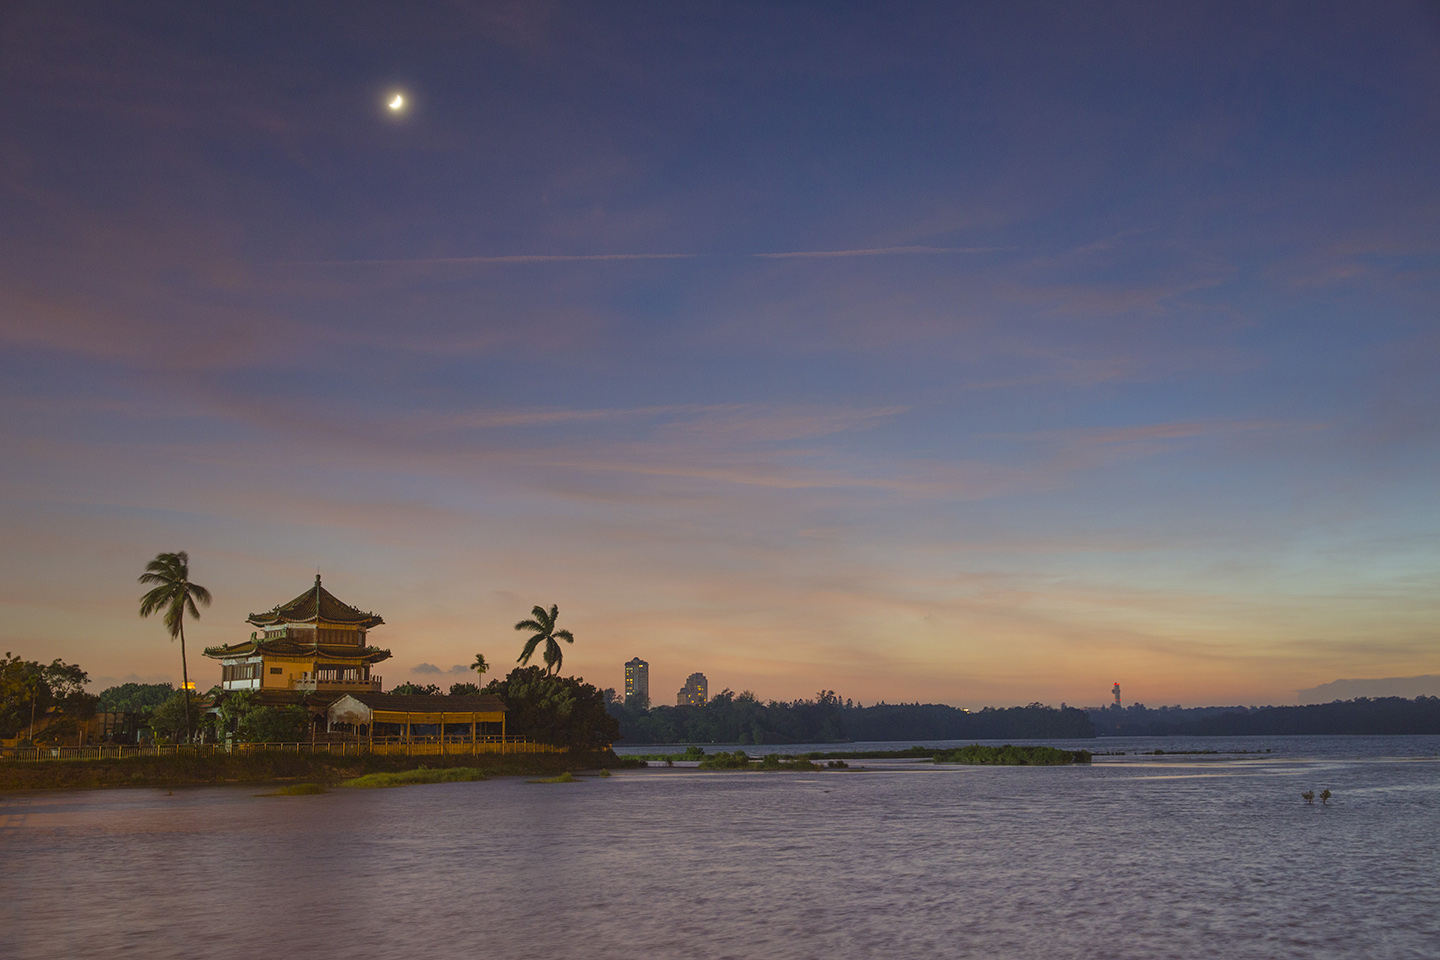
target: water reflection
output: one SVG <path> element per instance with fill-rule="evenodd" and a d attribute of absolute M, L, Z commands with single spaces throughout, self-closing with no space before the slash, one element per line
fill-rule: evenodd
<path fill-rule="evenodd" d="M 1079 768 L 939 768 L 909 763 L 866 762 L 869 769 L 799 775 L 658 769 L 558 786 L 503 780 L 286 798 L 257 797 L 255 787 L 90 792 L 6 797 L 0 804 L 0 909 L 7 957 L 387 957 L 1037 957 L 1426 957 L 1440 939 L 1440 807 L 1440 763 L 1355 759 L 1353 743 L 1303 757 L 1226 762 L 1180 757 Z M 1304 806 L 1299 790 L 1334 789 L 1332 806 Z"/>

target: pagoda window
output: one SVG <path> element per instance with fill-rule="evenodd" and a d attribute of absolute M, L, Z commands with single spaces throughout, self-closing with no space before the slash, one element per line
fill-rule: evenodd
<path fill-rule="evenodd" d="M 261 664 L 231 664 L 222 666 L 222 682 L 258 679 L 260 675 Z"/>

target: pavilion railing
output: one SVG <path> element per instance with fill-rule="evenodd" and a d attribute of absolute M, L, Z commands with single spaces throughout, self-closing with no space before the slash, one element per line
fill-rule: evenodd
<path fill-rule="evenodd" d="M 330 741 L 271 743 L 146 744 L 138 745 L 105 744 L 77 746 L 0 747 L 0 760 L 30 761 L 116 759 L 135 757 L 181 756 L 248 755 L 267 753 L 305 753 L 343 756 L 382 755 L 431 756 L 459 756 L 483 754 L 527 754 L 567 752 L 567 748 L 518 738 L 482 737 L 473 739 L 456 737 L 407 739 L 400 737 Z"/>

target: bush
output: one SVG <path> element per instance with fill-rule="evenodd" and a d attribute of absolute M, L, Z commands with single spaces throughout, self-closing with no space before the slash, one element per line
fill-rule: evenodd
<path fill-rule="evenodd" d="M 742 750 L 738 750 L 733 753 L 718 752 L 703 759 L 699 765 L 701 769 L 747 769 L 750 762 L 748 755 Z"/>
<path fill-rule="evenodd" d="M 153 709 L 167 701 L 174 694 L 174 687 L 169 683 L 146 684 L 136 683 L 126 683 L 107 688 L 100 693 L 98 708 L 103 711 L 112 712 L 141 712 Z"/>
<path fill-rule="evenodd" d="M 311 719 L 307 711 L 295 704 L 278 707 L 269 706 L 259 708 L 251 712 L 242 726 L 243 739 L 253 742 L 297 742 L 308 736 Z"/>
<path fill-rule="evenodd" d="M 1091 753 L 1085 750 L 1067 751 L 1047 746 L 1027 746 L 1007 745 L 996 747 L 974 744 L 948 751 L 936 751 L 933 762 L 984 765 L 1059 765 L 1091 762 Z"/>
<path fill-rule="evenodd" d="M 242 742 L 296 742 L 308 738 L 311 717 L 307 711 L 297 705 L 287 705 L 278 707 L 259 705 L 255 692 L 243 691 L 230 694 L 220 703 L 220 714 L 227 729 L 233 730 L 236 739 Z"/>
<path fill-rule="evenodd" d="M 407 682 L 398 685 L 390 690 L 389 694 L 404 695 L 421 695 L 436 696 L 444 694 L 438 684 L 419 684 L 412 682 Z"/>
<path fill-rule="evenodd" d="M 619 723 L 607 712 L 603 694 L 599 689 L 578 678 L 551 676 L 538 667 L 515 668 L 504 680 L 491 681 L 484 692 L 498 695 L 507 706 L 506 724 L 509 731 L 536 741 L 588 751 L 607 750 L 619 737 Z"/>
<path fill-rule="evenodd" d="M 173 741 L 183 740 L 187 727 L 186 721 L 187 705 L 189 709 L 189 720 L 188 729 L 194 734 L 200 731 L 204 716 L 196 701 L 196 697 L 193 691 L 187 696 L 185 690 L 178 690 L 152 712 L 149 719 L 149 724 L 158 737 Z"/>

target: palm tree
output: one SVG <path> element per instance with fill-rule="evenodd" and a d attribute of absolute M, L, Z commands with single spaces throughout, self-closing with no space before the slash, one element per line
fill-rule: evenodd
<path fill-rule="evenodd" d="M 185 695 L 185 728 L 187 742 L 190 737 L 190 689 L 184 642 L 183 622 L 186 611 L 196 620 L 200 616 L 196 603 L 207 606 L 211 604 L 211 594 L 207 589 L 189 581 L 188 555 L 184 550 L 177 553 L 160 553 L 146 566 L 146 571 L 137 581 L 142 584 L 157 584 L 140 599 L 140 616 L 144 618 L 164 608 L 163 621 L 172 639 L 179 638 L 182 656 L 182 678 Z"/>
<path fill-rule="evenodd" d="M 479 684 L 483 685 L 483 674 L 488 671 L 489 666 L 483 654 L 477 652 L 475 659 L 470 668 L 477 672 Z"/>
<path fill-rule="evenodd" d="M 533 634 L 527 641 L 517 662 L 526 666 L 539 644 L 543 641 L 545 645 L 543 659 L 546 665 L 546 672 L 558 674 L 563 660 L 563 652 L 557 640 L 573 643 L 574 637 L 569 630 L 556 630 L 555 625 L 558 614 L 558 606 L 552 605 L 548 613 L 542 606 L 535 606 L 532 611 L 533 619 L 522 620 L 514 626 L 517 631 L 530 630 Z"/>

